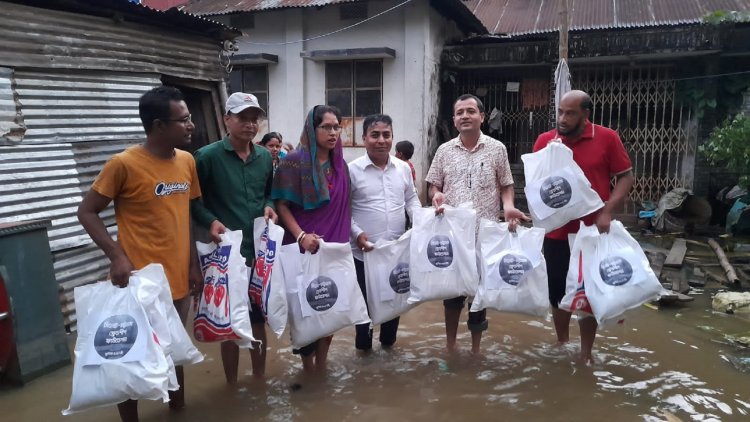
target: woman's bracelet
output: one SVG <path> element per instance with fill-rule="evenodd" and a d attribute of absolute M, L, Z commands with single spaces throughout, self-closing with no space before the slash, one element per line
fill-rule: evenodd
<path fill-rule="evenodd" d="M 306 234 L 306 232 L 305 231 L 301 231 L 301 232 L 298 236 L 296 240 L 299 245 Z"/>

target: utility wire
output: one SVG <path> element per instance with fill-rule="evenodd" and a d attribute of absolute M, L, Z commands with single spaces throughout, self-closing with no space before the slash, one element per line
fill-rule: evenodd
<path fill-rule="evenodd" d="M 339 33 L 357 26 L 379 17 L 411 2 L 413 0 L 407 0 L 379 13 L 363 20 L 331 32 L 300 40 L 281 42 L 251 42 L 247 41 L 241 43 L 243 44 L 257 45 L 264 46 L 273 46 L 295 44 L 318 39 Z"/>
<path fill-rule="evenodd" d="M 721 77 L 725 76 L 729 76 L 745 74 L 750 74 L 750 70 L 746 71 L 742 71 L 734 72 L 719 74 L 707 75 L 691 77 L 680 78 L 670 79 L 666 79 L 666 81 L 681 81 L 690 80 L 703 79 Z"/>

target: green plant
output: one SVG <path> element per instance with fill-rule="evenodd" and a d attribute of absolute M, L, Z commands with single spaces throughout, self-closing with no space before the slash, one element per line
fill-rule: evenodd
<path fill-rule="evenodd" d="M 718 10 L 713 12 L 709 13 L 702 17 L 702 20 L 704 23 L 716 25 L 727 23 L 731 23 L 746 22 L 750 21 L 750 12 L 746 11 L 732 11 Z"/>
<path fill-rule="evenodd" d="M 750 74 L 727 75 L 716 78 L 716 85 L 713 89 L 707 86 L 707 79 L 689 79 L 676 82 L 675 99 L 679 104 L 690 107 L 694 113 L 694 117 L 698 120 L 703 119 L 705 113 L 709 110 L 719 115 L 734 115 L 740 111 L 743 100 L 742 93 L 750 87 Z"/>
<path fill-rule="evenodd" d="M 677 86 L 676 93 L 676 99 L 679 103 L 691 106 L 695 114 L 696 119 L 701 120 L 703 117 L 707 109 L 715 109 L 717 106 L 717 102 L 715 98 L 711 98 L 706 91 L 703 81 L 691 80 L 686 81 L 680 81 Z"/>
<path fill-rule="evenodd" d="M 739 186 L 746 188 L 750 186 L 750 117 L 742 115 L 737 115 L 733 119 L 727 120 L 721 125 L 714 128 L 706 142 L 699 147 L 699 151 L 704 155 L 709 163 L 713 165 L 721 165 L 731 171 L 738 172 L 740 175 Z"/>

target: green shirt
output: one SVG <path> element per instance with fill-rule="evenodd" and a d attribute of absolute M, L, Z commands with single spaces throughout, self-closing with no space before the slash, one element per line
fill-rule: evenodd
<path fill-rule="evenodd" d="M 213 220 L 218 220 L 230 230 L 243 230 L 241 253 L 245 258 L 248 266 L 254 258 L 253 219 L 264 215 L 264 208 L 273 206 L 270 196 L 273 173 L 272 155 L 264 148 L 254 144 L 246 161 L 242 162 L 227 137 L 221 140 L 200 148 L 195 154 L 196 167 L 202 192 L 202 201 L 194 200 L 191 205 L 192 216 L 197 223 L 208 230 Z"/>

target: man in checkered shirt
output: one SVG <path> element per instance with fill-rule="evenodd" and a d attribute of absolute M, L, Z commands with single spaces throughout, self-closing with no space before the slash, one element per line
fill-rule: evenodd
<path fill-rule="evenodd" d="M 430 185 L 429 194 L 433 204 L 440 213 L 444 204 L 454 206 L 471 201 L 477 213 L 477 223 L 482 217 L 496 222 L 500 220 L 500 211 L 504 209 L 504 217 L 514 231 L 520 220 L 528 220 L 527 216 L 514 207 L 514 195 L 513 180 L 505 146 L 501 142 L 486 135 L 481 132 L 481 125 L 485 119 L 484 106 L 479 98 L 469 94 L 463 94 L 454 104 L 454 125 L 459 132 L 459 136 L 440 146 L 429 170 L 426 180 Z M 461 311 L 465 305 L 466 297 L 458 297 L 444 301 L 447 347 L 451 351 L 456 350 L 456 337 Z M 487 329 L 486 309 L 478 312 L 469 312 L 468 325 L 472 338 L 472 353 L 478 354 L 483 330 Z"/>

